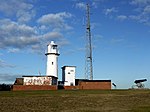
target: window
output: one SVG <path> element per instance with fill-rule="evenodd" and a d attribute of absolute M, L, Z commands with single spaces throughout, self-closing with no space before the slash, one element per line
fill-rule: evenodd
<path fill-rule="evenodd" d="M 70 72 L 74 72 L 74 70 L 70 70 Z"/>

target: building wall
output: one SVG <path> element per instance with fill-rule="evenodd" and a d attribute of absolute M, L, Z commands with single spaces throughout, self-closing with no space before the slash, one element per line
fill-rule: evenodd
<path fill-rule="evenodd" d="M 111 88 L 111 80 L 110 82 L 108 81 L 104 82 L 106 81 L 96 82 L 97 81 L 93 82 L 80 81 L 78 86 L 64 86 L 64 89 L 67 90 L 79 89 L 82 90 L 110 90 Z"/>
<path fill-rule="evenodd" d="M 110 90 L 111 88 L 111 82 L 84 82 L 80 81 L 78 86 L 63 86 L 63 89 L 68 90 L 78 89 L 83 90 Z M 57 90 L 58 88 L 58 86 L 56 85 L 50 85 L 52 86 L 48 85 L 13 85 L 12 88 L 13 91 L 26 90 Z"/>
<path fill-rule="evenodd" d="M 57 90 L 58 89 L 57 86 L 52 85 L 54 86 L 44 85 L 13 85 L 12 87 L 12 91 L 16 91 L 29 90 Z"/>
<path fill-rule="evenodd" d="M 79 82 L 79 89 L 88 89 L 89 90 L 94 89 L 92 90 L 96 89 L 94 90 L 99 89 L 110 90 L 111 88 L 111 82 Z"/>
<path fill-rule="evenodd" d="M 23 85 L 52 85 L 52 77 L 47 77 L 45 76 L 41 77 L 43 76 L 39 77 L 34 76 L 32 77 L 23 77 Z"/>
<path fill-rule="evenodd" d="M 75 66 L 65 66 L 63 67 L 62 68 L 62 81 L 64 82 L 64 86 L 75 86 Z"/>

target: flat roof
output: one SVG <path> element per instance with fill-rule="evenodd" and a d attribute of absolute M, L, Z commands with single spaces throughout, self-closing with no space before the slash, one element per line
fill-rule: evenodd
<path fill-rule="evenodd" d="M 58 78 L 54 76 L 49 76 L 41 75 L 43 76 L 35 75 L 24 75 L 21 77 L 51 77 Z"/>
<path fill-rule="evenodd" d="M 78 81 L 85 82 L 111 82 L 111 80 L 89 80 L 83 79 L 85 80 L 81 79 L 82 80 L 78 79 L 77 78 Z"/>
<path fill-rule="evenodd" d="M 77 67 L 75 66 L 66 66 L 68 65 L 64 66 L 61 68 L 68 67 Z"/>

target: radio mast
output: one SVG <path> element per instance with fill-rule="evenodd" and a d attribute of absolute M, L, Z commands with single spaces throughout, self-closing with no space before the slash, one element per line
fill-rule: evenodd
<path fill-rule="evenodd" d="M 93 80 L 93 72 L 92 57 L 92 48 L 91 39 L 91 35 L 90 20 L 90 8 L 88 3 L 87 5 L 86 9 L 87 7 L 86 12 L 86 22 L 87 20 L 86 25 L 86 49 L 85 64 L 85 79 L 88 79 Z"/>

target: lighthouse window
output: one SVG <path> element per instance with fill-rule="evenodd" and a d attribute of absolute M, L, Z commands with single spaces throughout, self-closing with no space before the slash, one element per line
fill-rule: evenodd
<path fill-rule="evenodd" d="M 53 45 L 53 49 L 57 49 L 57 46 L 55 45 Z"/>
<path fill-rule="evenodd" d="M 52 64 L 53 66 L 53 61 Z"/>

